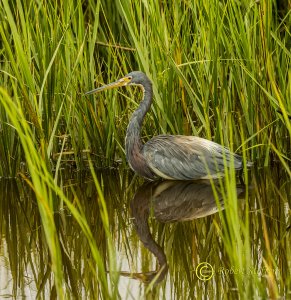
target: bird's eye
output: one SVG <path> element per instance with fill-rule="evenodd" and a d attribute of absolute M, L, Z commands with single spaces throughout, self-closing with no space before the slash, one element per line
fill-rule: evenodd
<path fill-rule="evenodd" d="M 123 85 L 126 85 L 131 83 L 132 77 L 133 76 L 126 76 L 120 79 L 120 81 L 123 82 Z"/>

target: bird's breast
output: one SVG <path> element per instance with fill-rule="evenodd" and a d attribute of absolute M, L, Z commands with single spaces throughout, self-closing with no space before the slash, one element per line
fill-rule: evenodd
<path fill-rule="evenodd" d="M 135 140 L 130 142 L 127 137 L 125 147 L 126 145 L 126 157 L 129 165 L 131 169 L 140 175 L 148 179 L 154 179 L 155 177 L 148 165 L 142 152 L 142 146 L 141 142 Z"/>

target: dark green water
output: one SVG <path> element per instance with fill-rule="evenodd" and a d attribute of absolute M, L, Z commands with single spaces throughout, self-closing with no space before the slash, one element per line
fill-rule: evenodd
<path fill-rule="evenodd" d="M 101 183 L 107 205 L 111 232 L 115 247 L 117 264 L 121 270 L 118 286 L 120 299 L 139 299 L 147 295 L 147 299 L 188 299 L 205 297 L 207 299 L 236 299 L 238 295 L 234 272 L 239 273 L 246 281 L 258 280 L 253 296 L 267 295 L 269 271 L 264 264 L 269 249 L 275 262 L 273 272 L 279 296 L 291 299 L 291 246 L 290 230 L 291 180 L 278 166 L 267 169 L 252 170 L 250 176 L 250 187 L 246 189 L 242 184 L 237 184 L 239 214 L 242 220 L 246 219 L 245 208 L 249 207 L 249 235 L 251 251 L 251 266 L 240 270 L 234 270 L 229 259 L 224 243 L 219 234 L 223 214 L 219 215 L 216 201 L 213 195 L 211 184 L 207 181 L 189 182 L 165 182 L 145 183 L 128 171 L 109 171 L 97 174 Z M 24 181 L 3 179 L 0 182 L 0 229 L 1 233 L 0 254 L 0 298 L 16 298 L 33 299 L 37 297 L 41 299 L 56 298 L 56 294 L 47 246 L 34 194 Z M 79 226 L 62 204 L 56 204 L 55 219 L 61 244 L 66 293 L 68 298 L 87 299 L 101 298 L 97 277 L 92 272 L 92 259 L 89 246 Z M 99 211 L 98 195 L 90 175 L 71 172 L 62 174 L 62 185 L 72 202 L 78 197 L 102 255 L 104 262 L 108 268 L 108 257 L 106 238 Z M 197 265 L 202 262 L 208 262 L 212 268 L 203 270 L 201 274 L 204 278 L 199 278 L 196 271 Z M 222 210 L 225 206 L 221 199 L 219 205 Z"/>

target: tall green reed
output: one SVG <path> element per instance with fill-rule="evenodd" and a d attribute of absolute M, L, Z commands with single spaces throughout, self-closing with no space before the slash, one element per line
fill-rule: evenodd
<path fill-rule="evenodd" d="M 54 218 L 54 211 L 60 207 L 61 202 L 63 202 L 75 218 L 82 230 L 88 242 L 97 269 L 95 274 L 99 279 L 103 297 L 107 297 L 117 292 L 108 280 L 105 269 L 104 262 L 83 212 L 79 201 L 76 196 L 73 204 L 65 195 L 62 189 L 54 179 L 51 172 L 48 168 L 47 164 L 46 153 L 42 142 L 38 149 L 33 140 L 33 135 L 30 124 L 26 121 L 19 103 L 14 103 L 4 90 L 0 88 L 0 100 L 10 120 L 18 134 L 23 148 L 30 176 L 30 178 L 23 176 L 26 181 L 35 193 L 42 222 L 43 228 L 46 238 L 48 247 L 50 254 L 52 270 L 55 277 L 56 290 L 60 298 L 64 298 L 63 283 L 62 257 L 61 253 L 60 242 Z M 100 204 L 100 209 L 102 224 L 106 231 L 110 270 L 116 269 L 114 262 L 113 251 L 109 234 L 109 223 L 105 201 L 96 176 L 94 176 L 94 183 L 97 188 Z M 94 175 L 94 169 L 90 171 Z"/>
<path fill-rule="evenodd" d="M 78 168 L 84 168 L 83 150 L 91 151 L 98 166 L 113 165 L 116 160 L 124 160 L 123 140 L 129 116 L 138 104 L 140 95 L 133 89 L 108 92 L 98 96 L 82 97 L 84 92 L 96 86 L 113 80 L 134 69 L 142 69 L 153 81 L 155 101 L 142 133 L 148 137 L 156 133 L 191 134 L 200 135 L 228 145 L 228 136 L 220 136 L 218 128 L 228 127 L 227 115 L 232 114 L 237 125 L 240 121 L 246 138 L 251 137 L 246 146 L 251 147 L 253 159 L 275 155 L 270 145 L 274 145 L 279 152 L 286 155 L 289 151 L 290 121 L 286 113 L 290 110 L 289 68 L 290 54 L 288 47 L 290 36 L 286 26 L 291 17 L 288 13 L 280 20 L 275 3 L 266 2 L 250 4 L 245 0 L 239 6 L 235 1 L 206 3 L 202 1 L 178 4 L 174 2 L 162 5 L 153 1 L 143 2 L 123 2 L 117 0 L 111 3 L 89 1 L 85 8 L 78 0 L 66 5 L 41 4 L 3 1 L 1 5 L 2 22 L 1 31 L 3 49 L 1 53 L 2 68 L 1 79 L 7 89 L 12 92 L 12 81 L 20 93 L 27 119 L 34 124 L 36 141 L 42 138 L 49 144 L 49 155 L 56 154 L 62 149 L 58 137 L 66 137 L 65 150 L 71 150 Z M 1 162 L 1 173 L 15 175 L 21 163 L 20 147 L 5 123 L 5 113 L 2 109 L 1 127 L 9 134 L 4 140 L 1 152 L 6 159 Z M 233 125 L 235 149 L 242 144 L 240 129 Z M 55 126 L 61 105 L 64 105 L 59 124 Z M 85 143 L 85 132 L 88 138 L 87 150 Z M 283 115 L 276 114 L 278 108 Z M 266 158 L 265 166 L 271 162 Z"/>

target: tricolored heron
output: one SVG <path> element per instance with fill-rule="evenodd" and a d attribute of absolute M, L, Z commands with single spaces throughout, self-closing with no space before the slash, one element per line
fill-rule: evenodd
<path fill-rule="evenodd" d="M 225 166 L 230 167 L 232 159 L 234 168 L 238 170 L 242 168 L 242 157 L 233 153 L 228 149 L 214 142 L 195 136 L 169 135 L 159 135 L 154 137 L 145 144 L 142 143 L 140 135 L 142 125 L 144 118 L 152 103 L 153 93 L 152 84 L 148 77 L 142 72 L 135 71 L 114 82 L 88 92 L 85 95 L 91 94 L 105 90 L 128 85 L 136 85 L 141 87 L 143 91 L 143 99 L 140 103 L 139 107 L 133 113 L 127 128 L 125 144 L 126 158 L 131 168 L 138 174 L 150 180 L 160 177 L 172 180 L 191 180 L 211 178 L 215 178 L 223 176 Z M 248 167 L 253 163 L 247 162 Z"/>

